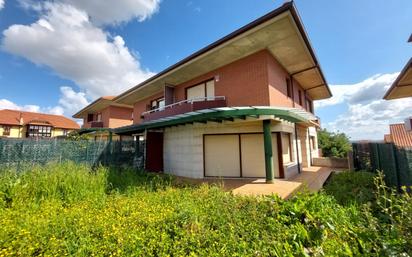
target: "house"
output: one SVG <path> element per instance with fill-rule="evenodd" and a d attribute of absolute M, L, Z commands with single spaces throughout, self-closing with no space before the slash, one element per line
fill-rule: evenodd
<path fill-rule="evenodd" d="M 408 62 L 386 93 L 384 97 L 385 100 L 400 99 L 398 98 L 412 97 L 412 58 L 410 58 Z M 412 43 L 412 35 L 411 35 L 408 41 L 410 43 Z"/>
<path fill-rule="evenodd" d="M 116 128 L 133 124 L 133 106 L 129 105 L 121 104 L 113 102 L 114 96 L 104 96 L 99 98 L 72 116 L 74 118 L 83 120 L 82 130 L 81 128 L 80 133 L 87 133 L 90 138 L 99 139 L 108 139 L 110 129 Z M 112 139 L 117 140 L 121 138 L 115 135 Z"/>
<path fill-rule="evenodd" d="M 122 135 L 132 135 L 141 140 L 146 140 L 146 169 L 150 171 L 158 171 L 191 178 L 220 177 L 242 178 L 247 177 L 265 177 L 269 184 L 276 178 L 288 178 L 300 172 L 302 168 L 311 166 L 312 158 L 318 156 L 317 131 L 320 125 L 319 120 L 314 114 L 314 101 L 331 97 L 331 93 L 294 4 L 290 2 L 209 45 L 111 100 L 115 103 L 133 106 L 133 124 L 115 129 L 115 133 Z"/>
<path fill-rule="evenodd" d="M 65 136 L 70 132 L 79 129 L 79 126 L 76 122 L 61 115 L 55 115 L 13 110 L 3 109 L 5 110 L 0 110 L 0 137 L 13 138 L 26 138 L 49 137 Z"/>
<path fill-rule="evenodd" d="M 385 143 L 393 143 L 395 146 L 400 147 L 412 147 L 412 117 L 405 120 L 405 123 L 394 124 L 390 124 L 390 134 L 385 134 L 384 139 Z"/>

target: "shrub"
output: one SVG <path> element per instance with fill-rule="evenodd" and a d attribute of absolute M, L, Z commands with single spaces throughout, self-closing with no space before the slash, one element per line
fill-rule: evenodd
<path fill-rule="evenodd" d="M 351 149 L 351 144 L 348 137 L 343 133 L 336 133 L 330 132 L 325 129 L 318 131 L 318 138 L 319 148 L 323 150 L 322 151 L 323 156 L 328 157 L 333 157 L 344 158 Z"/>
<path fill-rule="evenodd" d="M 375 187 L 374 180 L 375 174 L 368 172 L 351 172 L 347 171 L 349 172 L 333 173 L 329 179 L 324 187 L 326 193 L 333 196 L 339 204 L 348 205 L 354 203 L 362 204 L 374 201 L 375 195 L 374 191 Z"/>

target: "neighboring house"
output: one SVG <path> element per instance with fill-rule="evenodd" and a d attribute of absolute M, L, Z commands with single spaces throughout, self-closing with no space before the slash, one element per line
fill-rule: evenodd
<path fill-rule="evenodd" d="M 385 134 L 384 139 L 385 143 L 392 143 L 397 146 L 400 147 L 412 147 L 412 131 L 411 127 L 412 123 L 412 118 L 407 118 L 409 119 L 406 119 L 405 123 L 395 124 L 390 124 L 390 134 Z"/>
<path fill-rule="evenodd" d="M 111 100 L 115 97 L 113 96 L 105 96 L 101 97 L 73 115 L 73 118 L 83 119 L 83 123 L 82 128 L 115 128 L 129 125 L 133 124 L 133 106 L 123 104 L 115 103 Z"/>
<path fill-rule="evenodd" d="M 115 103 L 133 106 L 133 125 L 119 128 L 114 130 L 117 134 L 137 136 L 141 140 L 146 140 L 146 169 L 152 171 L 162 171 L 175 175 L 195 178 L 212 177 L 266 177 L 267 182 L 272 182 L 274 178 L 286 178 L 297 174 L 302 168 L 310 166 L 312 158 L 317 156 L 317 129 L 320 125 L 318 118 L 314 114 L 313 101 L 331 97 L 331 93 L 298 14 L 293 4 L 289 2 L 279 8 L 226 36 L 118 96 L 113 99 Z"/>
<path fill-rule="evenodd" d="M 79 129 L 79 125 L 76 122 L 61 115 L 55 115 L 38 113 L 15 110 L 0 110 L 0 137 L 15 138 L 26 138 L 49 137 L 65 136 L 71 131 Z"/>

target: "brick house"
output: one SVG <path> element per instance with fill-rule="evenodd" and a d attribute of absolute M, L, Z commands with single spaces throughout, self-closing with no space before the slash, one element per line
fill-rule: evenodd
<path fill-rule="evenodd" d="M 146 169 L 152 171 L 161 171 L 175 175 L 195 178 L 214 177 L 266 177 L 267 182 L 272 182 L 274 178 L 288 178 L 298 173 L 304 167 L 310 167 L 312 158 L 318 155 L 316 130 L 320 127 L 318 118 L 314 114 L 313 101 L 331 97 L 331 93 L 298 14 L 293 4 L 289 2 L 277 9 L 222 38 L 127 91 L 112 99 L 114 103 L 133 106 L 133 125 L 117 128 L 115 132 L 121 135 L 132 135 L 142 140 L 146 140 Z"/>
<path fill-rule="evenodd" d="M 80 128 L 76 122 L 61 115 L 55 115 L 31 112 L 3 109 L 5 110 L 0 110 L 0 137 L 11 138 L 34 138 L 41 137 L 45 138 L 50 137 L 65 136 L 69 133 Z"/>
<path fill-rule="evenodd" d="M 406 119 L 404 123 L 394 124 L 390 124 L 389 127 L 390 133 L 385 135 L 384 136 L 384 142 L 387 143 L 393 143 L 395 146 L 403 148 L 404 147 L 408 148 L 412 148 L 412 117 Z"/>

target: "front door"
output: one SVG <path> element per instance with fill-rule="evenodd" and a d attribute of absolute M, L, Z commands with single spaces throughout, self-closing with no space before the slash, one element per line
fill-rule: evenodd
<path fill-rule="evenodd" d="M 147 171 L 156 172 L 162 172 L 163 170 L 163 132 L 147 132 L 146 145 L 146 169 Z"/>

